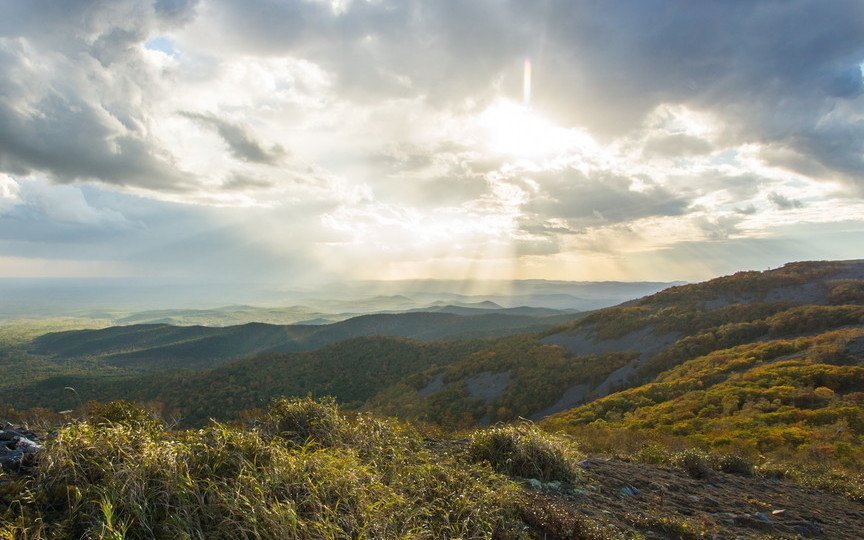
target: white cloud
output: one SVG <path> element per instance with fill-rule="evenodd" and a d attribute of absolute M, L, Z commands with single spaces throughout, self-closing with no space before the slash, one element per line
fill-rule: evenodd
<path fill-rule="evenodd" d="M 864 87 L 859 66 L 864 58 L 864 9 L 859 2 L 798 1 L 794 10 L 778 5 L 728 7 L 718 3 L 664 10 L 652 1 L 612 4 L 513 2 L 264 0 L 251 7 L 236 0 L 77 2 L 39 2 L 0 2 L 0 215 L 26 215 L 33 232 L 7 225 L 6 239 L 71 240 L 59 224 L 73 225 L 75 242 L 90 243 L 95 236 L 120 238 L 139 226 L 153 226 L 161 212 L 186 215 L 202 227 L 230 214 L 234 249 L 245 237 L 263 264 L 284 265 L 292 257 L 347 273 L 422 275 L 479 268 L 552 275 L 555 262 L 674 250 L 676 245 L 714 244 L 770 237 L 777 226 L 862 220 L 860 195 L 864 189 Z M 534 73 L 531 104 L 522 104 L 523 64 L 530 56 Z M 148 200 L 141 217 L 111 205 Z M 166 254 L 187 241 L 167 230 Z"/>

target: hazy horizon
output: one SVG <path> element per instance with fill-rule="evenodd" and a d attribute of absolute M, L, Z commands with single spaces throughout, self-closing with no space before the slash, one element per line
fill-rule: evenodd
<path fill-rule="evenodd" d="M 614 281 L 578 282 L 538 280 L 495 281 L 427 280 L 385 281 L 349 281 L 318 287 L 293 288 L 286 284 L 251 284 L 206 282 L 186 280 L 128 278 L 0 278 L 0 318 L 60 316 L 80 316 L 109 319 L 142 312 L 165 310 L 231 310 L 245 307 L 285 309 L 298 308 L 298 313 L 337 314 L 354 314 L 393 311 L 397 312 L 437 305 L 465 305 L 493 302 L 504 307 L 524 306 L 565 310 L 597 309 L 643 296 L 681 282 L 618 282 Z"/>

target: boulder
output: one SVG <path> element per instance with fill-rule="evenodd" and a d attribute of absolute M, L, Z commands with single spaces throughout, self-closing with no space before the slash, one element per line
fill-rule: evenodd
<path fill-rule="evenodd" d="M 6 423 L 0 433 L 0 465 L 4 470 L 19 471 L 33 465 L 36 455 L 43 450 L 43 446 L 38 442 L 40 438 L 35 434 L 25 429 L 16 427 Z"/>

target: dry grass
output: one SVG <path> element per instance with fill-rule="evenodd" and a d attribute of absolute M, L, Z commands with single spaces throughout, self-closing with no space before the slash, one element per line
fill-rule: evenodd
<path fill-rule="evenodd" d="M 420 437 L 403 424 L 366 417 L 345 418 L 331 401 L 281 400 L 273 404 L 261 429 L 243 430 L 216 423 L 197 431 L 168 431 L 147 412 L 119 402 L 84 421 L 64 426 L 47 446 L 34 477 L 3 483 L 0 511 L 0 538 L 327 538 L 460 538 L 519 537 L 514 502 L 517 486 L 485 465 L 470 463 L 453 455 L 438 455 L 424 448 Z"/>
<path fill-rule="evenodd" d="M 497 471 L 510 476 L 539 479 L 545 481 L 559 481 L 575 483 L 579 477 L 577 461 L 583 456 L 576 450 L 574 443 L 570 439 L 545 432 L 528 422 L 524 422 L 517 424 L 500 426 L 475 432 L 471 437 L 469 453 L 473 460 L 480 462 L 488 462 Z"/>

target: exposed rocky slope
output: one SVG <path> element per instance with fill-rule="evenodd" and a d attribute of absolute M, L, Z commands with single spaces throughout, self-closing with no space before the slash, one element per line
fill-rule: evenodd
<path fill-rule="evenodd" d="M 538 483 L 528 492 L 537 505 L 533 523 L 550 538 L 569 538 L 568 532 L 585 531 L 586 517 L 599 529 L 598 536 L 631 535 L 638 534 L 645 538 L 750 538 L 754 537 L 856 539 L 864 537 L 864 505 L 825 491 L 807 488 L 786 481 L 737 475 L 714 471 L 706 478 L 696 479 L 680 469 L 605 459 L 588 459 L 581 462 L 585 484 L 569 488 L 556 483 Z"/>

